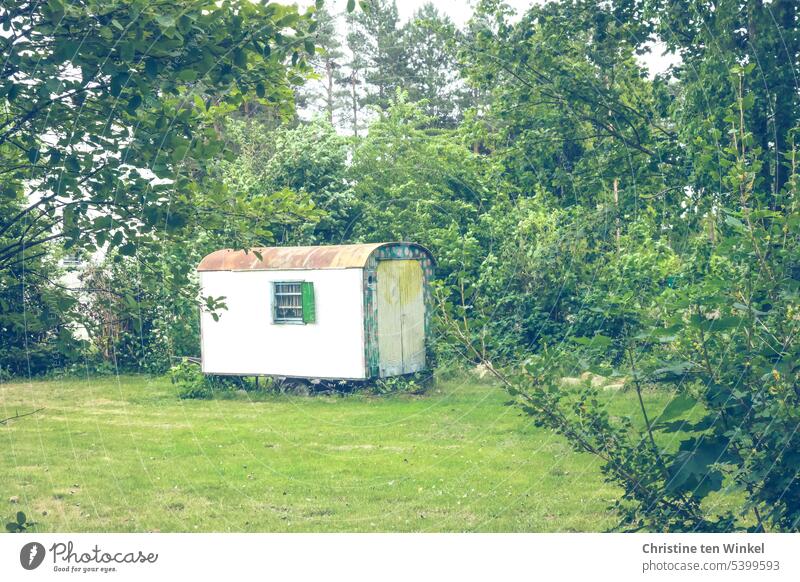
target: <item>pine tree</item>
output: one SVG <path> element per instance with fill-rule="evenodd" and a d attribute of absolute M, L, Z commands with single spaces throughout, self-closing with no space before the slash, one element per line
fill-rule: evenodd
<path fill-rule="evenodd" d="M 364 105 L 377 105 L 382 111 L 388 107 L 398 88 L 402 88 L 409 76 L 405 47 L 403 42 L 397 7 L 395 0 L 364 0 L 360 3 L 362 10 L 353 15 L 354 32 L 358 37 L 361 53 L 364 58 L 363 80 L 368 86 L 364 101 Z"/>
<path fill-rule="evenodd" d="M 345 62 L 344 70 L 337 82 L 340 86 L 344 97 L 347 103 L 345 117 L 350 126 L 353 134 L 357 139 L 361 125 L 365 122 L 361 114 L 366 99 L 364 81 L 365 72 L 368 66 L 367 56 L 369 49 L 367 38 L 353 14 L 348 14 L 346 18 L 348 29 L 346 37 L 346 45 L 349 52 L 349 59 Z"/>
<path fill-rule="evenodd" d="M 316 18 L 318 23 L 315 35 L 316 54 L 311 60 L 311 64 L 319 78 L 318 82 L 313 84 L 310 94 L 310 105 L 324 111 L 327 120 L 334 126 L 341 115 L 340 110 L 347 106 L 341 86 L 346 79 L 343 68 L 345 56 L 337 30 L 338 18 L 323 7 L 316 12 Z"/>
<path fill-rule="evenodd" d="M 403 85 L 409 92 L 410 99 L 414 101 L 425 100 L 427 113 L 438 127 L 452 127 L 456 125 L 471 102 L 471 96 L 460 75 L 457 54 L 459 32 L 449 17 L 443 15 L 430 3 L 426 3 L 403 28 L 403 38 L 407 60 L 408 77 Z"/>

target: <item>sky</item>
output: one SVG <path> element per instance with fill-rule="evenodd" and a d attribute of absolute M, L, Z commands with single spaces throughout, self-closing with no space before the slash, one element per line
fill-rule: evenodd
<path fill-rule="evenodd" d="M 414 12 L 430 1 L 442 12 L 446 14 L 453 20 L 456 25 L 461 26 L 468 20 L 472 12 L 472 3 L 468 0 L 398 0 L 397 5 L 400 18 L 404 21 L 410 19 Z M 532 0 L 506 0 L 506 3 L 516 10 L 519 13 L 533 3 Z M 338 0 L 331 0 L 331 6 L 338 6 Z M 346 1 L 341 3 L 345 5 Z"/>

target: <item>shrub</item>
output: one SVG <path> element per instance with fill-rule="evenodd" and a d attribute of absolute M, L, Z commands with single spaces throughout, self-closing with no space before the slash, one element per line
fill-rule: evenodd
<path fill-rule="evenodd" d="M 377 379 L 372 382 L 367 383 L 367 391 L 374 394 L 396 394 L 400 393 L 413 394 L 420 394 L 425 392 L 431 385 L 433 378 L 430 372 L 419 372 L 410 375 L 398 376 Z"/>
<path fill-rule="evenodd" d="M 216 392 L 229 391 L 236 388 L 245 389 L 249 386 L 242 377 L 214 376 L 204 374 L 198 365 L 184 358 L 181 362 L 170 369 L 171 382 L 179 388 L 178 395 L 180 399 L 209 399 L 214 397 Z"/>

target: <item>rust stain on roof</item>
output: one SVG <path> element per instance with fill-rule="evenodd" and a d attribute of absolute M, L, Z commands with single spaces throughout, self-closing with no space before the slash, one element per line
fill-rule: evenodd
<path fill-rule="evenodd" d="M 372 252 L 382 246 L 397 243 L 373 243 L 365 244 L 289 247 L 255 247 L 248 251 L 225 249 L 216 251 L 204 257 L 198 266 L 197 271 L 277 270 L 304 269 L 332 269 L 363 268 Z"/>

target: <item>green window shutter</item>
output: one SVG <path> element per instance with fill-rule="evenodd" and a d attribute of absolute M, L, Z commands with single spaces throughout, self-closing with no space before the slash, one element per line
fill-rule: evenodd
<path fill-rule="evenodd" d="M 302 282 L 302 297 L 303 319 L 303 323 L 315 323 L 316 317 L 314 287 L 313 282 Z"/>

